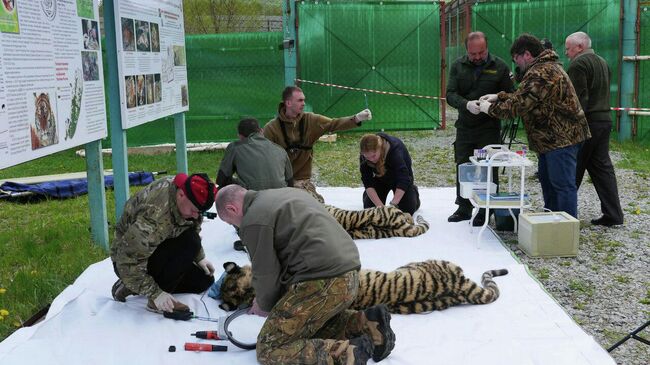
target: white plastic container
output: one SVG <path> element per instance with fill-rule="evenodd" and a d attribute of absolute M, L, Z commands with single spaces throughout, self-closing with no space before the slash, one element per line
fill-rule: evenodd
<path fill-rule="evenodd" d="M 487 167 L 475 165 L 470 162 L 459 165 L 458 170 L 458 176 L 460 188 L 460 193 L 461 197 L 468 199 L 472 196 L 473 191 L 477 190 L 484 191 L 487 189 Z M 496 184 L 490 181 L 489 187 L 490 193 L 496 193 Z"/>

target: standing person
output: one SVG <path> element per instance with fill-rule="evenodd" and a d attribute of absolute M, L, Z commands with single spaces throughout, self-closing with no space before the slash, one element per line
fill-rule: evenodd
<path fill-rule="evenodd" d="M 251 259 L 252 283 L 256 296 L 253 306 L 256 312 L 270 312 L 257 338 L 257 360 L 263 364 L 365 364 L 371 356 L 376 363 L 387 357 L 394 347 L 395 336 L 390 326 L 390 314 L 385 305 L 374 306 L 363 311 L 348 310 L 356 296 L 359 287 L 358 272 L 360 264 L 357 246 L 347 233 L 319 202 L 303 191 L 287 188 L 254 192 L 235 185 L 229 185 L 219 191 L 216 201 L 218 216 L 225 222 L 239 227 L 242 239 Z"/>
<path fill-rule="evenodd" d="M 286 150 L 290 158 L 293 170 L 294 187 L 306 190 L 323 204 L 324 198 L 316 192 L 316 188 L 311 181 L 313 154 L 313 146 L 322 135 L 336 131 L 348 130 L 360 126 L 364 120 L 370 120 L 372 116 L 370 110 L 366 109 L 352 116 L 333 119 L 321 115 L 308 112 L 304 112 L 305 98 L 303 91 L 297 86 L 290 86 L 285 88 L 282 94 L 282 101 L 279 105 L 277 116 L 264 126 L 264 136 Z"/>
<path fill-rule="evenodd" d="M 420 205 L 419 193 L 414 181 L 411 158 L 403 142 L 398 138 L 382 133 L 367 134 L 362 137 L 360 144 L 360 170 L 364 187 L 363 200 L 364 209 L 372 207 L 381 207 L 385 205 L 389 191 L 393 191 L 393 198 L 389 204 L 397 207 L 401 210 L 413 215 Z"/>
<path fill-rule="evenodd" d="M 448 222 L 457 222 L 471 219 L 473 206 L 468 199 L 461 197 L 458 176 L 458 166 L 463 163 L 469 162 L 469 157 L 473 155 L 474 150 L 482 148 L 487 144 L 500 144 L 500 120 L 494 117 L 480 113 L 478 98 L 486 94 L 494 94 L 501 91 L 510 92 L 514 90 L 511 72 L 505 62 L 488 51 L 487 37 L 481 32 L 473 32 L 468 34 L 465 43 L 467 55 L 459 58 L 452 64 L 446 91 L 446 99 L 448 104 L 458 110 L 458 118 L 455 124 L 456 130 L 456 139 L 454 143 L 454 154 L 456 166 L 456 198 L 455 203 L 459 208 L 448 218 Z M 485 214 L 482 209 L 474 219 L 473 226 L 480 226 L 484 224 Z M 497 169 L 494 169 L 493 180 L 498 183 Z"/>
<path fill-rule="evenodd" d="M 586 141 L 580 149 L 578 156 L 576 178 L 576 184 L 579 189 L 586 169 L 589 174 L 601 203 L 602 216 L 597 219 L 592 219 L 591 223 L 597 225 L 610 226 L 623 224 L 623 213 L 620 203 L 615 172 L 609 153 L 609 141 L 612 124 L 611 113 L 609 104 L 610 96 L 610 83 L 611 71 L 604 59 L 596 54 L 591 47 L 591 39 L 585 32 L 576 32 L 567 37 L 565 43 L 565 54 L 571 61 L 567 71 L 575 89 L 586 117 L 592 138 Z"/>
<path fill-rule="evenodd" d="M 169 177 L 155 181 L 132 197 L 126 202 L 122 216 L 115 229 L 115 238 L 110 252 L 114 270 L 118 278 L 112 288 L 112 295 L 115 301 L 124 302 L 129 295 L 139 294 L 149 298 L 146 308 L 151 311 L 157 312 L 178 310 L 185 311 L 190 309 L 186 305 L 176 300 L 171 293 L 199 293 L 207 289 L 214 281 L 214 266 L 205 257 L 199 234 L 202 221 L 201 213 L 209 209 L 213 205 L 216 188 L 205 174 L 196 174 L 189 176 L 180 172 L 173 178 Z"/>
<path fill-rule="evenodd" d="M 577 155 L 582 142 L 591 137 L 584 113 L 569 77 L 558 62 L 558 55 L 552 50 L 544 50 L 540 40 L 529 34 L 522 34 L 514 41 L 510 51 L 514 61 L 524 73 L 523 78 L 517 90 L 513 93 L 500 92 L 496 95 L 487 95 L 481 97 L 480 110 L 494 117 L 505 118 L 521 117 L 527 133 L 530 149 L 538 153 L 538 171 L 546 209 L 553 211 L 563 211 L 577 218 L 577 198 L 576 173 Z"/>
<path fill-rule="evenodd" d="M 249 189 L 257 191 L 261 190 L 293 186 L 293 174 L 291 164 L 286 151 L 264 137 L 256 119 L 252 118 L 241 119 L 238 125 L 238 132 L 239 140 L 229 144 L 226 150 L 217 173 L 217 184 L 221 187 L 234 183 Z"/>

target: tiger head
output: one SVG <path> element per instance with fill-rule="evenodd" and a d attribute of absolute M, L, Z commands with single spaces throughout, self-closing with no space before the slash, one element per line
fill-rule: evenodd
<path fill-rule="evenodd" d="M 225 311 L 232 311 L 238 309 L 242 304 L 251 305 L 255 296 L 254 290 L 252 286 L 252 272 L 250 264 L 242 267 L 233 262 L 227 262 L 223 264 L 226 274 L 220 289 L 222 303 L 218 306 Z"/>

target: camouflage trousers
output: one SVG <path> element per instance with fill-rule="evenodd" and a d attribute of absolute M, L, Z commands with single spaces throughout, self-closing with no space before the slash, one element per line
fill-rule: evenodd
<path fill-rule="evenodd" d="M 318 193 L 317 193 L 315 185 L 312 183 L 310 179 L 305 179 L 303 180 L 295 180 L 294 183 L 294 187 L 297 188 L 302 189 L 308 192 L 309 193 L 317 200 L 321 203 L 324 203 L 324 198 Z"/>
<path fill-rule="evenodd" d="M 273 308 L 262 328 L 257 340 L 257 359 L 262 364 L 325 364 L 329 365 L 354 363 L 353 346 L 349 346 L 349 339 L 362 335 L 367 321 L 363 312 L 348 309 L 356 296 L 359 284 L 357 271 L 351 271 L 339 277 L 301 282 L 291 285 L 285 294 Z"/>

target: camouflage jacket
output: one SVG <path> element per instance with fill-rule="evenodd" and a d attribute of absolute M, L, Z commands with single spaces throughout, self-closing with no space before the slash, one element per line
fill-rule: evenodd
<path fill-rule="evenodd" d="M 310 179 L 312 172 L 313 151 L 311 148 L 318 140 L 322 136 L 327 133 L 351 129 L 361 125 L 361 123 L 356 123 L 354 116 L 331 119 L 325 116 L 308 112 L 302 113 L 292 119 L 287 118 L 284 113 L 285 110 L 283 102 L 279 104 L 278 116 L 267 123 L 264 128 L 264 136 L 281 147 L 286 150 L 291 162 L 293 171 L 293 180 L 300 180 Z M 286 129 L 287 138 L 284 137 L 281 123 L 282 123 Z M 306 148 L 291 148 L 290 145 L 299 145 Z"/>
<path fill-rule="evenodd" d="M 200 232 L 202 217 L 196 220 L 186 220 L 180 215 L 176 203 L 176 196 L 177 188 L 173 183 L 173 176 L 155 181 L 132 197 L 126 203 L 120 220 L 115 229 L 115 238 L 111 247 L 111 258 L 115 264 L 120 278 L 128 288 L 137 293 L 154 299 L 162 291 L 155 281 L 147 272 L 147 265 L 148 259 L 160 244 L 167 239 L 176 237 L 189 228 Z M 202 248 L 195 259 L 195 263 L 206 257 Z"/>
<path fill-rule="evenodd" d="M 591 137 L 585 116 L 573 86 L 568 76 L 559 63 L 557 54 L 551 50 L 545 50 L 537 57 L 533 61 L 527 70 L 519 87 L 514 93 L 499 92 L 497 101 L 489 108 L 489 114 L 494 117 L 505 119 L 519 116 L 523 120 L 531 150 L 541 153 L 547 152 L 579 143 Z"/>

